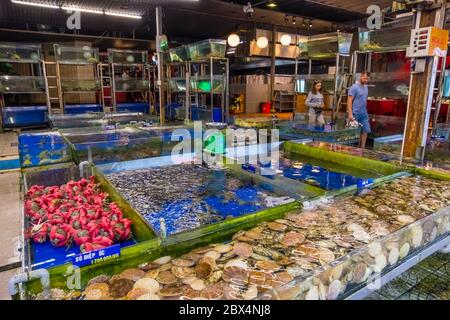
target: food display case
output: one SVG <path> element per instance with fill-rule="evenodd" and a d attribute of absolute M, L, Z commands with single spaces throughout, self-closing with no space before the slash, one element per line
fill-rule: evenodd
<path fill-rule="evenodd" d="M 61 64 L 94 64 L 99 63 L 99 49 L 88 46 L 77 47 L 73 46 L 67 46 L 55 44 L 54 47 L 56 60 Z"/>
<path fill-rule="evenodd" d="M 353 34 L 338 32 L 334 33 L 322 34 L 318 35 L 309 37 L 307 43 L 307 52 L 308 58 L 313 59 L 323 59 L 336 58 L 336 54 L 347 55 L 350 53 L 350 49 L 353 37 Z"/>
<path fill-rule="evenodd" d="M 199 61 L 206 60 L 210 58 L 224 58 L 226 51 L 226 40 L 209 39 L 202 41 L 196 42 L 188 45 L 189 56 L 192 61 Z"/>
<path fill-rule="evenodd" d="M 140 242 L 149 241 L 155 238 L 155 234 L 150 227 L 130 206 L 105 180 L 103 176 L 90 166 L 86 167 L 82 170 L 77 166 L 70 163 L 34 168 L 28 168 L 23 171 L 24 183 L 23 189 L 24 235 L 23 241 L 24 247 L 22 269 L 29 271 L 44 268 L 53 268 L 67 264 L 76 264 L 81 253 L 93 252 L 113 246 L 119 247 L 114 250 L 123 255 L 128 251 L 133 251 Z M 111 230 L 113 237 L 98 237 L 88 231 L 85 226 L 81 226 L 79 222 L 81 218 L 96 224 L 97 228 L 104 228 L 98 233 L 103 234 L 107 227 L 104 223 L 101 227 L 100 219 L 89 213 L 83 212 L 82 208 L 91 212 L 95 210 L 102 213 L 104 221 L 109 221 L 115 225 Z M 91 200 L 91 205 L 78 203 L 79 210 L 69 209 L 67 204 L 75 200 L 77 192 L 84 192 L 87 197 L 97 197 L 96 204 Z M 52 209 L 40 207 L 39 200 L 44 196 L 60 200 L 54 202 Z M 60 215 L 68 210 L 72 213 L 65 224 Z M 77 232 L 69 232 L 67 225 L 72 226 Z M 99 199 L 103 199 L 103 204 L 98 203 Z"/>
<path fill-rule="evenodd" d="M 108 57 L 109 63 L 129 65 L 132 64 L 141 64 L 148 65 L 148 51 L 121 50 L 117 49 L 108 49 Z"/>
<path fill-rule="evenodd" d="M 400 26 L 384 27 L 380 29 L 371 30 L 361 29 L 359 31 L 359 50 L 364 51 L 373 51 L 380 52 L 385 51 L 400 50 L 404 50 L 410 45 L 411 27 L 409 24 L 404 26 Z"/>
<path fill-rule="evenodd" d="M 187 47 L 188 46 L 180 46 L 169 50 L 169 53 L 171 62 L 185 62 L 189 60 L 189 51 Z"/>
<path fill-rule="evenodd" d="M 41 49 L 41 45 L 8 43 L 2 42 L 0 48 L 0 126 L 8 128 L 44 126 L 47 124 L 46 114 L 48 113 L 49 102 L 45 95 L 47 91 L 45 72 L 43 65 Z M 44 96 L 46 101 L 44 105 L 39 104 Z M 17 101 L 19 96 L 20 105 L 16 105 Z"/>

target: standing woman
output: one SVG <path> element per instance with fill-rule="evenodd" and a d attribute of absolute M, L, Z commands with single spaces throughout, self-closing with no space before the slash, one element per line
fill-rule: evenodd
<path fill-rule="evenodd" d="M 316 121 L 321 125 L 325 125 L 325 121 L 322 113 L 324 106 L 324 98 L 322 92 L 322 84 L 319 80 L 315 80 L 305 102 L 306 105 L 309 109 L 309 123 L 316 123 Z"/>

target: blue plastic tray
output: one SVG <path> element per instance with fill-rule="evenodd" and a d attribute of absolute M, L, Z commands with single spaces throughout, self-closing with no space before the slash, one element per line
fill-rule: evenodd
<path fill-rule="evenodd" d="M 149 113 L 149 104 L 147 103 L 120 103 L 118 104 L 117 105 L 117 109 L 119 112 L 123 111 L 136 112 Z"/>
<path fill-rule="evenodd" d="M 48 124 L 47 115 L 47 106 L 12 106 L 3 108 L 2 113 L 3 125 L 6 127 L 16 127 L 31 126 L 44 125 Z"/>
<path fill-rule="evenodd" d="M 68 114 L 81 114 L 91 112 L 100 112 L 104 111 L 102 105 L 96 104 L 80 104 L 76 105 L 66 105 L 65 108 L 65 113 Z"/>

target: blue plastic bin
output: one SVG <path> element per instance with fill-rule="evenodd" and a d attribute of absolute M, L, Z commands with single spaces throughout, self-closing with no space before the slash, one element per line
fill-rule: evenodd
<path fill-rule="evenodd" d="M 102 106 L 98 104 L 79 104 L 77 105 L 66 105 L 65 108 L 65 113 L 68 114 L 82 114 L 90 112 L 102 112 L 103 110 Z"/>
<path fill-rule="evenodd" d="M 223 122 L 222 119 L 222 108 L 220 107 L 214 107 L 213 110 L 213 122 Z"/>
<path fill-rule="evenodd" d="M 118 104 L 117 105 L 117 110 L 120 112 L 140 112 L 148 114 L 149 112 L 149 104 L 147 103 L 120 103 Z"/>

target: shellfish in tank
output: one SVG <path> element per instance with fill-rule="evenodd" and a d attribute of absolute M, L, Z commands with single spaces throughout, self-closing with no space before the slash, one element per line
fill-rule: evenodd
<path fill-rule="evenodd" d="M 87 300 L 106 300 L 111 298 L 110 294 L 109 293 L 109 285 L 106 283 L 93 283 L 86 288 L 84 292 L 85 298 Z"/>

